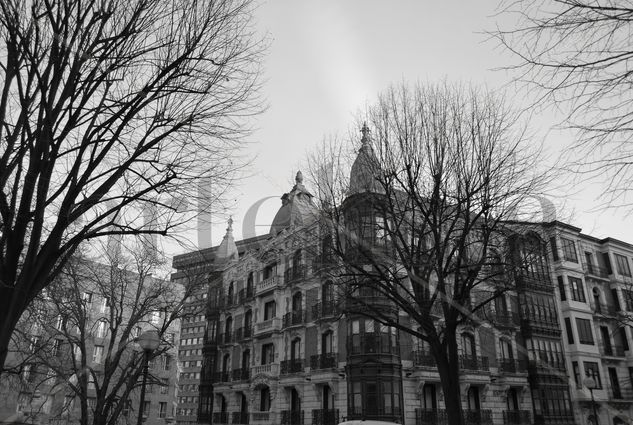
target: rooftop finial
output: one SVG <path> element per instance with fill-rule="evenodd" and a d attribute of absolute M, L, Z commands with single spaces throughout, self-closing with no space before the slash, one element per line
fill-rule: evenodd
<path fill-rule="evenodd" d="M 227 222 L 228 223 L 227 232 L 228 233 L 232 232 L 232 227 L 233 221 L 232 216 L 230 216 Z"/>
<path fill-rule="evenodd" d="M 297 184 L 302 184 L 303 182 L 303 176 L 301 172 L 302 171 L 298 171 L 296 175 L 296 179 L 295 180 Z"/>
<path fill-rule="evenodd" d="M 369 137 L 370 131 L 368 127 L 366 122 L 364 122 L 362 127 L 361 130 L 362 135 L 361 142 L 364 144 L 369 142 Z"/>

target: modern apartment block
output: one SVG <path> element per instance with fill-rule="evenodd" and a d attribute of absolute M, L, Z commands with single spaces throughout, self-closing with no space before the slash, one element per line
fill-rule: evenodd
<path fill-rule="evenodd" d="M 633 284 L 631 265 L 633 258 L 633 245 L 611 238 L 598 239 L 582 233 L 580 228 L 557 222 L 546 227 L 552 251 L 553 269 L 552 278 L 556 285 L 556 297 L 560 321 L 564 334 L 564 344 L 570 388 L 574 405 L 574 416 L 577 424 L 621 424 L 630 423 L 633 413 L 633 352 L 632 348 Z M 594 381 L 593 398 L 585 380 L 590 375 Z M 598 420 L 594 420 L 594 407 Z"/>
<path fill-rule="evenodd" d="M 184 324 L 178 360 L 181 366 L 178 423 L 235 424 L 333 425 L 344 419 L 374 418 L 414 425 L 446 423 L 447 417 L 437 366 L 426 345 L 407 334 L 360 315 L 342 314 L 343 301 L 334 289 L 331 275 L 322 271 L 332 260 L 327 248 L 329 235 L 319 224 L 317 208 L 299 173 L 293 188 L 282 196 L 282 205 L 265 236 L 234 242 L 230 223 L 221 245 L 174 258 L 174 280 L 196 276 L 207 281 L 204 334 L 200 334 L 202 320 Z M 568 345 L 565 320 L 573 309 L 574 341 L 579 342 L 577 318 L 589 320 L 596 342 L 600 333 L 599 324 L 608 323 L 613 292 L 605 290 L 620 274 L 616 266 L 602 279 L 601 312 L 595 313 L 588 295 L 583 305 L 571 305 L 570 276 L 584 281 L 591 278 L 582 264 L 592 264 L 594 273 L 604 269 L 604 246 L 562 223 L 508 225 L 508 252 L 518 260 L 529 258 L 529 267 L 518 268 L 512 278 L 517 287 L 497 299 L 482 315 L 483 323 L 475 321 L 460 326 L 459 337 L 461 381 L 462 404 L 467 424 L 587 424 L 587 395 L 570 385 L 576 372 L 579 383 L 594 362 L 605 367 L 601 374 L 603 389 L 594 391 L 601 415 L 600 424 L 607 424 L 606 408 L 609 368 L 616 368 L 621 398 L 609 401 L 621 408 L 633 401 L 627 392 L 624 358 L 604 356 L 606 351 L 619 354 L 625 347 L 621 331 L 609 328 L 610 345 Z M 361 188 L 370 174 L 363 169 L 364 157 L 373 154 L 364 130 L 362 145 L 352 171 L 350 190 L 344 208 L 363 210 L 366 194 L 355 199 L 354 187 Z M 594 242 L 593 261 L 562 262 L 563 233 L 578 244 Z M 395 308 L 392 312 L 405 324 L 409 319 Z M 566 301 L 560 301 L 559 287 L 566 288 Z M 624 292 L 619 288 L 620 305 L 625 306 Z M 622 248 L 626 245 L 611 241 L 609 247 Z M 614 256 L 609 264 L 622 264 Z M 630 417 L 629 410 L 619 416 Z"/>

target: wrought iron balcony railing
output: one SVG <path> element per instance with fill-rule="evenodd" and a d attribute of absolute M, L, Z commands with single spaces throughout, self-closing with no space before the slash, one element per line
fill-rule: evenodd
<path fill-rule="evenodd" d="M 430 352 L 424 351 L 413 351 L 413 365 L 419 367 L 426 367 L 435 368 L 437 365 L 435 359 Z"/>
<path fill-rule="evenodd" d="M 504 425 L 528 425 L 532 424 L 531 417 L 531 411 L 527 410 L 503 410 L 503 421 Z"/>
<path fill-rule="evenodd" d="M 518 360 L 512 359 L 499 359 L 498 369 L 500 373 L 508 374 L 523 373 L 527 372 L 527 361 Z"/>
<path fill-rule="evenodd" d="M 339 409 L 312 409 L 312 425 L 337 425 L 339 422 Z"/>
<path fill-rule="evenodd" d="M 333 317 L 338 315 L 340 311 L 337 305 L 334 301 L 330 300 L 326 300 L 325 302 L 319 302 L 312 306 L 312 319 L 317 320 L 322 319 L 328 317 Z"/>
<path fill-rule="evenodd" d="M 249 412 L 245 411 L 246 412 L 233 412 L 232 415 L 232 424 L 235 425 L 248 425 L 250 417 Z"/>
<path fill-rule="evenodd" d="M 310 359 L 310 366 L 312 370 L 326 369 L 337 368 L 337 353 L 323 353 L 325 354 L 312 355 Z"/>
<path fill-rule="evenodd" d="M 287 313 L 283 316 L 283 328 L 304 324 L 306 321 L 306 310 L 298 310 Z"/>
<path fill-rule="evenodd" d="M 304 410 L 282 410 L 281 413 L 281 425 L 304 425 Z"/>
<path fill-rule="evenodd" d="M 304 359 L 293 359 L 291 360 L 285 360 L 281 362 L 281 374 L 283 375 L 303 372 L 304 368 Z"/>
<path fill-rule="evenodd" d="M 460 363 L 460 369 L 464 370 L 479 371 L 489 371 L 489 362 L 487 357 L 477 356 L 473 356 L 459 355 Z"/>
<path fill-rule="evenodd" d="M 241 369 L 236 369 L 232 370 L 232 380 L 235 381 L 242 381 L 250 379 L 250 368 L 239 368 Z"/>

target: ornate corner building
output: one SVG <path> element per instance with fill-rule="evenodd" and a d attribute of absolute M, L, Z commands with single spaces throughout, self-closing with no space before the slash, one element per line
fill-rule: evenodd
<path fill-rule="evenodd" d="M 345 300 L 340 299 L 327 268 L 331 261 L 329 233 L 317 219 L 317 210 L 299 172 L 294 187 L 281 197 L 282 203 L 268 234 L 240 241 L 233 241 L 231 221 L 221 245 L 174 258 L 175 280 L 203 279 L 208 291 L 192 301 L 192 308 L 205 308 L 196 322 L 182 324 L 179 354 L 180 373 L 177 424 L 335 425 L 345 419 L 378 419 L 412 425 L 448 423 L 437 365 L 427 346 L 410 335 L 361 315 L 343 314 Z M 513 256 L 530 259 L 530 267 L 520 268 L 513 279 L 517 286 L 496 299 L 485 313 L 484 323 L 469 322 L 459 327 L 458 340 L 460 372 L 461 401 L 466 424 L 588 424 L 591 419 L 589 393 L 581 387 L 583 378 L 591 373 L 601 384 L 594 392 L 600 424 L 611 424 L 633 415 L 630 386 L 633 369 L 633 352 L 629 350 L 630 328 L 618 328 L 615 321 L 633 306 L 622 287 L 633 252 L 630 245 L 611 240 L 598 241 L 563 223 L 518 225 L 506 241 Z M 368 134 L 364 127 L 359 154 L 351 170 L 349 194 L 343 205 L 347 225 L 361 216 L 362 226 L 374 226 L 379 218 L 371 214 L 372 174 L 375 161 Z M 359 292 L 366 302 L 387 303 L 375 294 Z M 389 312 L 405 325 L 411 320 L 395 307 Z M 570 239 L 577 248 L 575 262 L 570 261 Z M 434 311 L 435 320 L 442 320 L 442 311 Z"/>

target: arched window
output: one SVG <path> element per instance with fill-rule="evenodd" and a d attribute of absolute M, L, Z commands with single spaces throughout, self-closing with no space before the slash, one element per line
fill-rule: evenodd
<path fill-rule="evenodd" d="M 222 372 L 224 373 L 228 373 L 229 369 L 230 361 L 230 354 L 226 353 L 223 357 L 222 368 Z"/>
<path fill-rule="evenodd" d="M 291 350 L 290 357 L 293 362 L 297 360 L 301 359 L 301 340 L 300 338 L 296 338 L 291 341 Z"/>
<path fill-rule="evenodd" d="M 592 292 L 594 303 L 594 309 L 597 313 L 601 313 L 601 293 L 599 288 L 598 287 L 594 287 L 592 288 Z"/>

